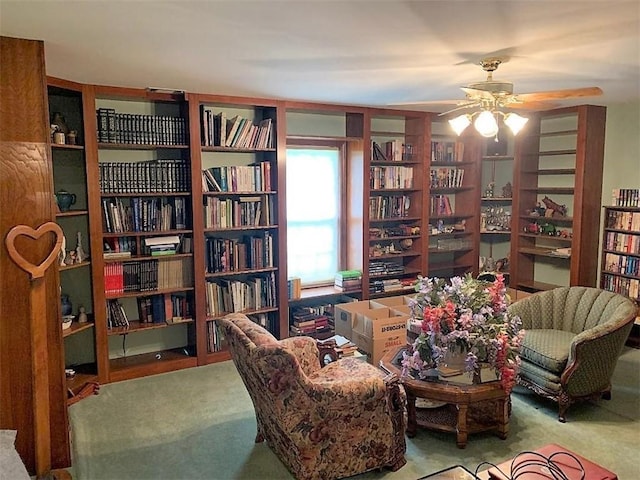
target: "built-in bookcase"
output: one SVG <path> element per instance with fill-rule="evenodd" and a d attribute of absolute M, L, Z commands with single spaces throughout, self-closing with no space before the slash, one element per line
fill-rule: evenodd
<path fill-rule="evenodd" d="M 242 312 L 277 336 L 286 335 L 287 330 L 281 324 L 282 290 L 281 283 L 279 241 L 278 151 L 278 110 L 275 103 L 264 103 L 209 96 L 193 96 L 191 100 L 192 117 L 197 119 L 198 125 L 192 127 L 194 157 L 193 166 L 199 172 L 198 185 L 194 185 L 194 194 L 200 198 L 202 207 L 194 213 L 201 228 L 196 244 L 199 253 L 196 259 L 198 266 L 196 274 L 200 313 L 204 319 L 199 328 L 203 362 L 214 361 L 227 353 L 223 338 L 214 320 L 232 312 Z"/>
<path fill-rule="evenodd" d="M 92 211 L 99 215 L 91 231 L 100 232 L 99 239 L 91 242 L 94 253 L 94 280 L 99 279 L 102 293 L 96 300 L 96 326 L 107 336 L 109 380 L 115 381 L 197 365 L 196 332 L 191 173 L 188 107 L 182 95 L 141 90 L 94 86 L 92 108 L 95 128 L 91 156 L 94 160 L 96 191 L 92 198 Z"/>
<path fill-rule="evenodd" d="M 382 110 L 374 110 L 365 115 L 369 144 L 366 158 L 365 197 L 368 201 L 364 231 L 367 244 L 364 277 L 368 282 L 368 297 L 373 298 L 411 292 L 418 276 L 424 272 L 426 263 L 424 238 L 423 234 L 426 226 L 426 217 L 423 211 L 425 183 L 425 137 L 427 133 L 427 115 L 419 112 L 405 112 Z"/>
<path fill-rule="evenodd" d="M 467 133 L 457 138 L 451 131 L 448 124 L 440 117 L 434 117 L 431 127 L 429 150 L 429 193 L 427 206 L 428 222 L 424 237 L 428 239 L 428 258 L 427 275 L 433 277 L 444 277 L 459 276 L 469 273 L 478 273 L 479 196 L 479 159 L 481 155 L 481 142 L 476 136 Z"/>
<path fill-rule="evenodd" d="M 103 350 L 96 338 L 94 315 L 94 296 L 91 266 L 93 255 L 90 246 L 91 235 L 89 218 L 88 197 L 91 186 L 87 181 L 87 167 L 85 151 L 85 140 L 87 133 L 84 120 L 83 85 L 48 76 L 47 81 L 50 140 L 54 191 L 59 193 L 61 199 L 60 206 L 55 198 L 56 221 L 62 228 L 65 238 L 63 250 L 57 261 L 60 283 L 60 292 L 71 305 L 70 313 L 64 311 L 68 306 L 62 307 L 61 315 L 67 314 L 73 316 L 72 324 L 62 331 L 64 346 L 67 387 L 70 399 L 77 395 L 87 386 L 106 381 L 105 371 L 99 371 L 97 359 Z M 62 191 L 72 196 L 71 205 L 62 202 Z"/>
<path fill-rule="evenodd" d="M 600 215 L 596 214 L 600 207 L 606 108 L 586 105 L 531 114 L 528 125 L 518 138 L 514 191 L 515 228 L 518 234 L 512 237 L 512 287 L 535 292 L 561 286 L 597 286 L 598 236 L 595 232 L 600 232 Z"/>
<path fill-rule="evenodd" d="M 480 235 L 479 253 L 480 257 L 479 267 L 481 271 L 497 271 L 503 274 L 508 285 L 510 279 L 509 263 L 512 228 L 512 215 L 514 156 L 514 147 L 515 139 L 507 131 L 506 127 L 502 125 L 498 139 L 493 138 L 485 139 L 481 166 L 480 181 L 481 206 L 479 231 Z"/>

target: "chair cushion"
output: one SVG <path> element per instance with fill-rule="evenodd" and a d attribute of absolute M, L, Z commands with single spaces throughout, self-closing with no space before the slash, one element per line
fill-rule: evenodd
<path fill-rule="evenodd" d="M 520 356 L 533 364 L 555 373 L 560 374 L 566 366 L 569 355 L 571 342 L 575 336 L 575 333 L 560 330 L 546 329 L 534 329 L 526 331 L 521 347 L 520 352 Z"/>

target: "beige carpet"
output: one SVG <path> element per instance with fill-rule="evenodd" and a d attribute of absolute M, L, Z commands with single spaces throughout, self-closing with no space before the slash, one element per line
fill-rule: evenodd
<path fill-rule="evenodd" d="M 74 457 L 73 479 L 82 480 L 164 479 L 168 480 L 207 479 L 292 479 L 291 475 L 265 444 L 254 444 L 255 420 L 251 401 L 231 361 L 222 363 L 102 386 L 99 395 L 85 399 L 70 408 Z M 407 441 L 407 464 L 397 472 L 372 472 L 354 477 L 358 480 L 373 479 L 413 480 L 451 465 L 461 464 L 473 471 L 481 461 L 498 463 L 524 450 L 532 450 L 549 443 L 557 443 L 617 473 L 620 480 L 640 479 L 640 350 L 625 348 L 616 368 L 612 400 L 578 404 L 569 409 L 567 424 L 557 422 L 557 405 L 518 389 L 512 396 L 513 406 L 509 438 L 501 440 L 490 433 L 470 435 L 466 450 L 457 449 L 454 435 L 420 429 L 416 437 Z"/>

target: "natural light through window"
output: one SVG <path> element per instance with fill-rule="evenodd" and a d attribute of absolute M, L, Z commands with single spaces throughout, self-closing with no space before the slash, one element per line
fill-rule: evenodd
<path fill-rule="evenodd" d="M 304 285 L 332 282 L 338 269 L 339 257 L 340 189 L 340 151 L 336 148 L 319 148 L 315 149 L 297 148 L 288 148 L 287 153 L 286 173 L 287 205 L 287 259 L 288 277 L 299 277 Z"/>

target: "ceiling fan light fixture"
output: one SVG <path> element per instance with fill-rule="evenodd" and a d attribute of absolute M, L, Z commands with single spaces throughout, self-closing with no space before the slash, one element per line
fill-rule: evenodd
<path fill-rule="evenodd" d="M 471 123 L 471 115 L 467 114 L 463 114 L 448 121 L 450 125 L 455 132 L 459 136 Z"/>
<path fill-rule="evenodd" d="M 509 128 L 512 131 L 513 135 L 517 135 L 519 132 L 525 125 L 528 121 L 528 118 L 523 117 L 515 113 L 507 113 L 504 117 L 504 122 Z"/>
<path fill-rule="evenodd" d="M 484 137 L 493 137 L 498 134 L 499 128 L 498 123 L 493 112 L 487 110 L 483 110 L 477 117 L 474 122 L 474 126 L 478 133 Z"/>

